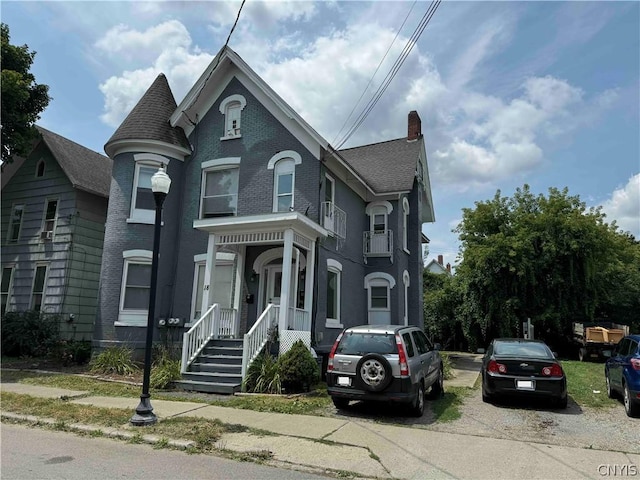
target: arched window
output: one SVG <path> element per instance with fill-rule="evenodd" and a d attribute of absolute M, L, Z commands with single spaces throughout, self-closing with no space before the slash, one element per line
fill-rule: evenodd
<path fill-rule="evenodd" d="M 36 177 L 39 178 L 43 177 L 45 172 L 45 163 L 44 159 L 42 159 L 37 163 L 36 170 Z"/>
<path fill-rule="evenodd" d="M 410 277 L 408 271 L 404 270 L 403 274 L 404 296 L 404 302 L 403 315 L 404 325 L 409 325 L 408 318 L 409 314 L 408 313 L 408 301 L 409 295 Z"/>
<path fill-rule="evenodd" d="M 246 105 L 246 101 L 244 97 L 236 94 L 228 97 L 223 100 L 220 105 L 220 112 L 225 116 L 223 137 L 220 139 L 226 139 L 239 138 L 241 135 L 241 113 Z"/>
<path fill-rule="evenodd" d="M 302 160 L 300 155 L 294 151 L 284 151 L 277 154 L 269 160 L 267 168 L 274 170 L 273 207 L 273 212 L 285 212 L 293 210 L 294 204 L 295 176 L 295 166 L 301 164 Z"/>
<path fill-rule="evenodd" d="M 395 279 L 390 275 L 383 272 L 374 272 L 365 276 L 364 282 L 364 286 L 367 290 L 368 302 L 368 324 L 391 324 L 391 291 L 395 286 Z"/>
<path fill-rule="evenodd" d="M 405 196 L 402 203 L 403 209 L 403 247 L 406 252 L 409 253 L 408 242 L 408 224 L 409 208 L 409 204 L 408 200 Z"/>
<path fill-rule="evenodd" d="M 331 328 L 343 328 L 340 320 L 341 292 L 341 286 L 342 264 L 334 259 L 327 259 L 327 300 L 326 323 L 326 327 Z"/>

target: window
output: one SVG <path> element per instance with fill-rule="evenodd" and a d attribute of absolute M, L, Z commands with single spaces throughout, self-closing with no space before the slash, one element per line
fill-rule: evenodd
<path fill-rule="evenodd" d="M 43 177 L 45 172 L 45 162 L 44 160 L 40 160 L 37 165 L 36 168 L 36 177 L 39 178 Z"/>
<path fill-rule="evenodd" d="M 153 224 L 155 221 L 155 202 L 151 186 L 151 178 L 158 170 L 163 165 L 166 171 L 169 161 L 166 157 L 154 154 L 137 154 L 133 156 L 136 163 L 135 168 L 132 195 L 130 217 L 127 221 L 130 223 L 140 223 Z"/>
<path fill-rule="evenodd" d="M 0 315 L 4 315 L 9 308 L 10 298 L 12 287 L 13 279 L 14 267 L 3 267 L 2 272 L 0 292 L 1 301 L 0 308 Z"/>
<path fill-rule="evenodd" d="M 41 234 L 41 240 L 51 240 L 53 237 L 55 229 L 57 216 L 57 210 L 58 200 L 47 200 L 46 205 L 45 212 Z"/>
<path fill-rule="evenodd" d="M 390 275 L 383 272 L 374 272 L 365 276 L 364 281 L 364 286 L 368 291 L 368 324 L 391 324 L 390 290 L 395 287 L 395 279 Z"/>
<path fill-rule="evenodd" d="M 414 347 L 409 332 L 407 332 L 402 334 L 403 339 L 405 345 L 407 349 L 407 355 L 410 359 L 411 358 L 415 355 Z"/>
<path fill-rule="evenodd" d="M 44 303 L 44 295 L 46 279 L 47 267 L 46 265 L 37 265 L 36 267 L 32 291 L 31 304 L 30 309 L 36 311 L 41 311 Z"/>
<path fill-rule="evenodd" d="M 409 205 L 408 201 L 406 197 L 404 197 L 402 202 L 403 206 L 403 247 L 406 252 L 409 253 L 408 244 L 408 223 L 409 209 Z"/>
<path fill-rule="evenodd" d="M 409 274 L 406 270 L 403 273 L 404 294 L 403 309 L 403 315 L 404 325 L 409 325 L 408 318 L 408 301 L 409 295 L 408 295 L 410 279 Z"/>
<path fill-rule="evenodd" d="M 388 216 L 393 210 L 392 205 L 386 201 L 379 202 L 373 202 L 367 205 L 366 212 L 370 217 L 370 230 L 375 233 L 383 233 L 387 231 L 388 225 Z"/>
<path fill-rule="evenodd" d="M 274 184 L 273 207 L 273 212 L 286 212 L 292 210 L 294 205 L 295 171 L 295 166 L 302 163 L 301 157 L 297 152 L 291 151 L 284 151 L 277 154 L 269 160 L 267 168 L 274 171 Z"/>
<path fill-rule="evenodd" d="M 412 334 L 415 344 L 419 354 L 423 354 L 427 353 L 430 349 L 426 337 L 423 332 L 418 331 L 414 331 Z"/>
<path fill-rule="evenodd" d="M 246 105 L 246 99 L 241 95 L 233 95 L 223 100 L 220 105 L 220 112 L 225 116 L 223 137 L 220 139 L 229 139 L 241 137 L 241 113 Z"/>
<path fill-rule="evenodd" d="M 341 282 L 342 266 L 338 261 L 331 259 L 327 259 L 327 266 L 328 270 L 327 277 L 327 284 L 326 327 L 337 327 L 342 328 L 340 321 L 340 302 Z"/>
<path fill-rule="evenodd" d="M 7 243 L 16 243 L 20 236 L 21 227 L 24 210 L 24 205 L 14 205 L 11 212 L 11 216 L 9 220 Z"/>
<path fill-rule="evenodd" d="M 132 325 L 145 326 L 147 321 L 151 280 L 152 256 L 152 252 L 145 250 L 130 250 L 123 252 L 124 262 L 120 306 L 119 321 Z"/>
<path fill-rule="evenodd" d="M 387 286 L 372 286 L 370 289 L 370 305 L 371 309 L 388 309 L 388 304 L 389 290 Z"/>
<path fill-rule="evenodd" d="M 202 199 L 202 207 L 201 218 L 208 218 L 226 216 L 233 216 L 237 214 L 237 204 L 239 177 L 239 168 L 231 168 L 210 170 L 203 172 Z"/>

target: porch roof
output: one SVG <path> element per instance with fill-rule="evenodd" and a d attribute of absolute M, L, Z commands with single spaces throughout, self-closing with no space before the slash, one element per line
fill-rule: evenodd
<path fill-rule="evenodd" d="M 252 235 L 264 233 L 281 232 L 289 228 L 310 240 L 315 240 L 320 237 L 327 237 L 328 231 L 299 212 L 285 212 L 283 213 L 273 213 L 260 215 L 242 216 L 238 217 L 234 216 L 200 219 L 194 220 L 193 225 L 195 229 L 206 231 L 218 235 Z"/>

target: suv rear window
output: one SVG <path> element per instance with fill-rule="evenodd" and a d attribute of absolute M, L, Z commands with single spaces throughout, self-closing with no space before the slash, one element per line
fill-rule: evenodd
<path fill-rule="evenodd" d="M 397 348 L 394 335 L 390 334 L 356 333 L 350 332 L 344 335 L 336 351 L 337 354 L 354 355 L 363 355 L 368 353 L 389 354 L 393 354 L 397 353 Z"/>

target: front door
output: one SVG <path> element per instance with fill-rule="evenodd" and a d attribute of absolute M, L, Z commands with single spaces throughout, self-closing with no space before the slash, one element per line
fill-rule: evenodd
<path fill-rule="evenodd" d="M 272 266 L 268 268 L 267 276 L 266 295 L 266 304 L 272 303 L 275 305 L 280 305 L 281 290 L 282 274 L 282 266 Z"/>

